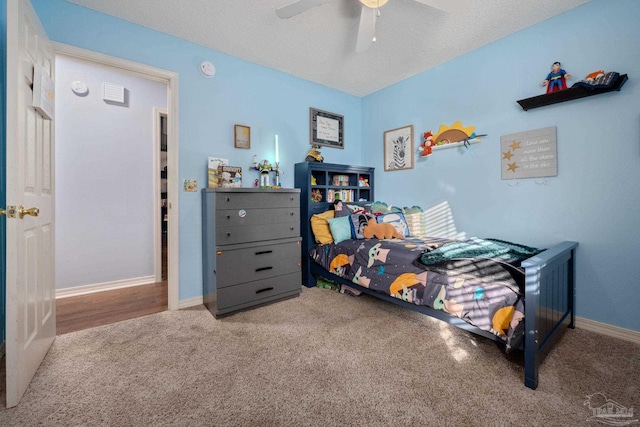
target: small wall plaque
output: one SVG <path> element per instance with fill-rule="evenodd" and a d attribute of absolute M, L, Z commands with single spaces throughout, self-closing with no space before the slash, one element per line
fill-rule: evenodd
<path fill-rule="evenodd" d="M 53 81 L 49 76 L 43 67 L 38 64 L 34 64 L 33 95 L 33 99 L 32 103 L 34 108 L 42 115 L 45 120 L 54 120 L 55 90 L 55 85 Z"/>
<path fill-rule="evenodd" d="M 557 176 L 557 137 L 556 133 L 557 127 L 550 127 L 501 136 L 501 176 L 503 180 L 540 177 Z"/>
<path fill-rule="evenodd" d="M 234 127 L 234 147 L 238 148 L 251 149 L 251 142 L 250 127 L 248 126 L 236 124 Z"/>

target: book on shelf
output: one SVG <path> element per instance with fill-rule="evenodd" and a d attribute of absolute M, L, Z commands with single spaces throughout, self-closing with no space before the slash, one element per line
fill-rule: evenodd
<path fill-rule="evenodd" d="M 350 202 L 354 201 L 354 190 L 335 190 L 331 189 L 327 191 L 327 202 L 332 203 L 336 200 L 340 200 L 344 202 Z"/>
<path fill-rule="evenodd" d="M 242 187 L 242 168 L 238 166 L 218 165 L 219 186 L 223 188 L 238 188 Z"/>
<path fill-rule="evenodd" d="M 338 186 L 349 186 L 349 176 L 347 175 L 333 175 L 333 185 Z"/>
<path fill-rule="evenodd" d="M 221 158 L 217 157 L 208 157 L 208 188 L 215 188 L 219 187 L 219 172 L 218 167 L 221 165 L 228 165 L 228 159 Z"/>

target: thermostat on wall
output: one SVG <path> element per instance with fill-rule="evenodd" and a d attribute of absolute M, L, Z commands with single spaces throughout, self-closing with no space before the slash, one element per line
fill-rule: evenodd
<path fill-rule="evenodd" d="M 209 61 L 203 61 L 200 65 L 200 70 L 203 75 L 207 77 L 213 77 L 215 74 L 215 66 Z"/>

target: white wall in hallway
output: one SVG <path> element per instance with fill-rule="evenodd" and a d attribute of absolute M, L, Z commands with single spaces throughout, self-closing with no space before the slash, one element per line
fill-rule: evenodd
<path fill-rule="evenodd" d="M 57 56 L 56 64 L 56 289 L 62 289 L 120 281 L 153 275 L 154 214 L 154 171 L 153 108 L 167 108 L 167 85 L 126 73 L 119 70 L 65 56 Z M 107 103 L 103 99 L 103 82 L 121 85 L 126 88 L 124 104 Z M 85 96 L 77 95 L 71 90 L 73 81 L 83 81 L 89 90 Z"/>

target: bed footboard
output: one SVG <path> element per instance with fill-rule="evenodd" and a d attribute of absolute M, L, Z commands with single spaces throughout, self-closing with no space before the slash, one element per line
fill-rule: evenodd
<path fill-rule="evenodd" d="M 525 271 L 525 326 L 524 349 L 525 377 L 524 382 L 527 387 L 535 389 L 538 383 L 538 367 L 544 357 L 567 327 L 573 328 L 575 316 L 574 310 L 575 300 L 575 252 L 578 242 L 565 241 L 521 263 Z"/>

